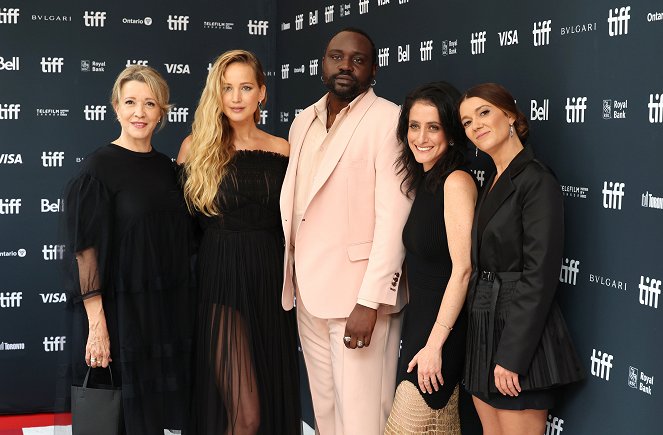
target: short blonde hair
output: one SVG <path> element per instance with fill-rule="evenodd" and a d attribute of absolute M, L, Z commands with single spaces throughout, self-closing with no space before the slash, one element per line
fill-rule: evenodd
<path fill-rule="evenodd" d="M 133 65 L 127 67 L 118 75 L 112 88 L 110 101 L 112 106 L 115 107 L 119 104 L 120 92 L 125 83 L 131 81 L 137 81 L 146 84 L 154 95 L 157 102 L 161 110 L 161 119 L 160 130 L 164 127 L 167 121 L 167 114 L 172 106 L 169 103 L 170 93 L 168 85 L 162 75 L 152 67 L 141 65 Z"/>

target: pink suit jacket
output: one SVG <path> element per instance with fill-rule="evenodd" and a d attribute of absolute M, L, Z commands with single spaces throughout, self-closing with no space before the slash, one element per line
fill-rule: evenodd
<path fill-rule="evenodd" d="M 282 305 L 287 311 L 293 307 L 295 293 L 292 263 L 296 263 L 297 281 L 300 298 L 309 312 L 319 318 L 347 318 L 359 298 L 381 304 L 380 312 L 387 313 L 400 311 L 407 301 L 406 289 L 401 284 L 404 249 L 402 242 L 402 231 L 410 210 L 411 202 L 400 190 L 402 177 L 396 174 L 395 162 L 400 150 L 396 135 L 399 110 L 398 106 L 377 96 L 370 88 L 364 97 L 348 113 L 330 145 L 314 179 L 308 204 L 296 236 L 294 258 L 291 243 L 295 182 L 299 156 L 306 133 L 315 116 L 314 107 L 309 106 L 296 117 L 291 127 L 289 140 L 291 145 L 290 159 L 282 188 L 280 203 L 286 246 L 284 264 L 284 282 L 282 294 Z"/>

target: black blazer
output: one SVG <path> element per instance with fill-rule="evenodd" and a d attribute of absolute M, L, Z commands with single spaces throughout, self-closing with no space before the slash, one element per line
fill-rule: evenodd
<path fill-rule="evenodd" d="M 508 309 L 507 319 L 492 362 L 522 375 L 527 372 L 542 335 L 557 289 L 563 252 L 564 229 L 563 198 L 559 184 L 550 169 L 535 159 L 533 152 L 526 147 L 511 162 L 490 191 L 495 175 L 490 178 L 479 199 L 473 229 L 472 250 L 474 270 L 470 289 L 474 289 L 481 272 L 523 272 L 517 284 L 513 300 Z"/>

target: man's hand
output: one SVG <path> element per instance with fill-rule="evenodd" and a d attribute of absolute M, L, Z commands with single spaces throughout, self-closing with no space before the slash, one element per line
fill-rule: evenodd
<path fill-rule="evenodd" d="M 344 343 L 346 347 L 352 349 L 365 347 L 369 347 L 377 316 L 377 310 L 358 304 L 355 307 L 347 319 L 344 337 Z"/>

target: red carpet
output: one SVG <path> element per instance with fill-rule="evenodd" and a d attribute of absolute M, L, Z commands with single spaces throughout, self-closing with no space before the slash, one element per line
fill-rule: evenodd
<path fill-rule="evenodd" d="M 0 435 L 22 435 L 22 429 L 29 427 L 58 426 L 71 424 L 71 413 L 61 413 L 59 414 L 32 414 L 18 415 L 0 416 Z"/>

